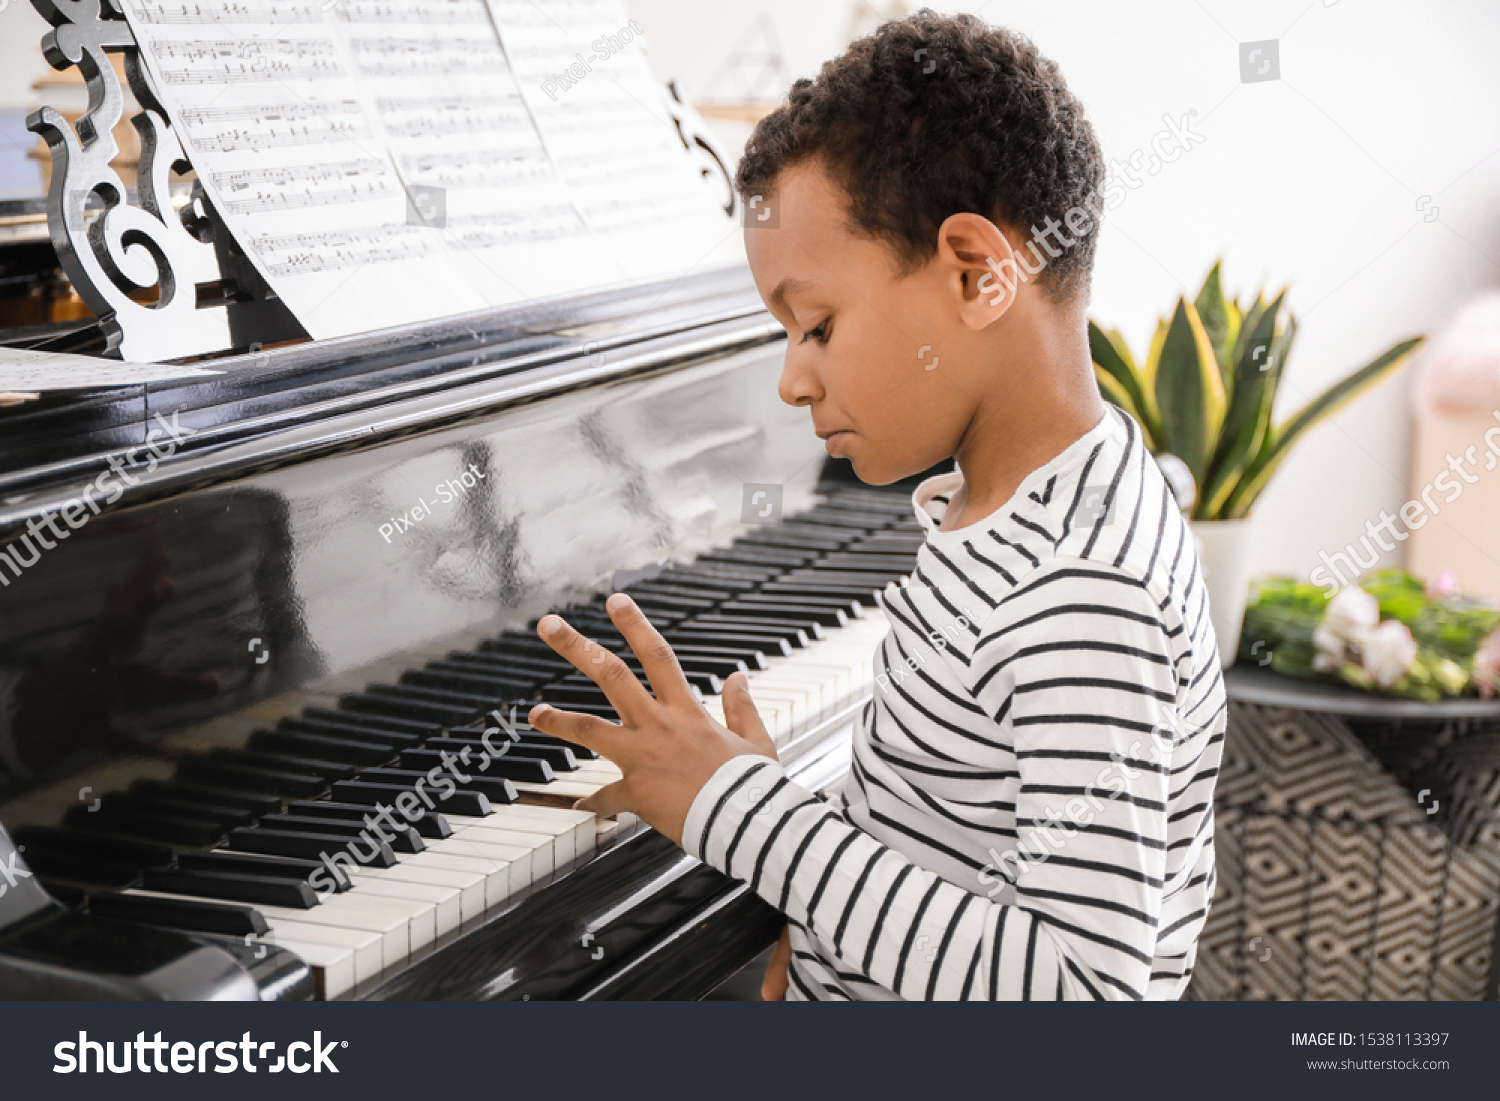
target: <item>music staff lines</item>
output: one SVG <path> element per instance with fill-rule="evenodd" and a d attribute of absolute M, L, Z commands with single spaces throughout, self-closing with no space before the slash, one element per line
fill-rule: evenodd
<path fill-rule="evenodd" d="M 490 19 L 483 0 L 472 0 L 462 5 L 457 4 L 406 6 L 389 3 L 363 3 L 358 0 L 344 0 L 337 8 L 334 17 L 340 22 L 350 24 L 402 24 L 489 25 Z"/>
<path fill-rule="evenodd" d="M 306 23 L 317 24 L 323 22 L 318 3 L 274 3 L 262 4 L 230 3 L 222 5 L 190 4 L 153 4 L 130 0 L 140 22 L 159 25 L 192 25 L 222 23 L 268 24 Z"/>
<path fill-rule="evenodd" d="M 316 164 L 216 172 L 210 175 L 211 182 L 225 197 L 224 208 L 239 213 L 276 210 L 293 210 L 313 206 L 339 205 L 385 198 L 398 194 L 398 189 L 382 161 L 370 158 L 333 164 Z M 289 190 L 300 185 L 300 191 Z"/>

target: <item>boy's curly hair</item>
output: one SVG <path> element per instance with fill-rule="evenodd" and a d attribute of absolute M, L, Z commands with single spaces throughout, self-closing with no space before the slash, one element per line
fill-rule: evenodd
<path fill-rule="evenodd" d="M 892 245 L 902 276 L 919 268 L 935 254 L 938 227 L 953 213 L 974 212 L 1027 233 L 1077 207 L 1097 222 L 1105 165 L 1094 131 L 1055 63 L 1042 56 L 1028 38 L 964 14 L 945 17 L 925 8 L 909 18 L 886 23 L 823 66 L 816 80 L 799 79 L 792 85 L 787 102 L 763 118 L 755 128 L 737 170 L 736 187 L 743 199 L 770 191 L 783 170 L 817 157 L 847 193 L 851 230 Z M 1087 292 L 1098 229 L 1093 225 L 1045 266 L 1037 281 L 1057 301 Z"/>

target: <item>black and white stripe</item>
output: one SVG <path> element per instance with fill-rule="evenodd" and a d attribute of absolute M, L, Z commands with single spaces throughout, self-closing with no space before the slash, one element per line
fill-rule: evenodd
<path fill-rule="evenodd" d="M 878 654 L 876 699 L 861 714 L 850 775 L 827 801 L 789 782 L 775 761 L 743 756 L 724 765 L 694 801 L 682 840 L 690 852 L 747 883 L 789 916 L 794 953 L 789 997 L 803 999 L 1039 998 L 1154 999 L 1177 998 L 1188 981 L 1213 888 L 1212 799 L 1226 720 L 1223 685 L 1197 557 L 1189 532 L 1134 423 L 1112 406 L 1100 424 L 1025 480 L 1007 504 L 976 525 L 938 531 L 943 508 L 962 482 L 959 473 L 928 479 L 913 496 L 927 539 L 911 577 L 882 596 L 892 627 Z"/>

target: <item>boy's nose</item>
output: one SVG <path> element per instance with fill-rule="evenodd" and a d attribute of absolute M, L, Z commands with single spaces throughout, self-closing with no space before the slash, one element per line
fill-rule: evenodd
<path fill-rule="evenodd" d="M 778 394 L 785 403 L 794 406 L 808 405 L 822 397 L 822 389 L 816 373 L 807 357 L 798 354 L 797 346 L 790 346 L 787 351 L 778 387 Z"/>

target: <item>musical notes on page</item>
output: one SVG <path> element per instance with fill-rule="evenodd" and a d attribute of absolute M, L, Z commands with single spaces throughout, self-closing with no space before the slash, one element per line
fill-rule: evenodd
<path fill-rule="evenodd" d="M 163 0 L 131 0 L 122 6 L 142 47 L 141 53 L 215 209 L 243 245 L 249 258 L 313 337 L 323 338 L 483 307 L 486 300 L 453 268 L 440 241 L 422 241 L 424 230 L 411 224 L 407 191 L 366 98 L 355 63 L 320 0 L 282 0 L 199 5 Z"/>
<path fill-rule="evenodd" d="M 245 0 L 225 3 L 129 0 L 122 4 L 148 69 L 212 204 L 262 275 L 313 337 L 322 338 L 587 289 L 627 279 L 685 273 L 737 230 L 716 207 L 685 152 L 688 144 L 644 62 L 638 31 L 618 0 Z"/>

